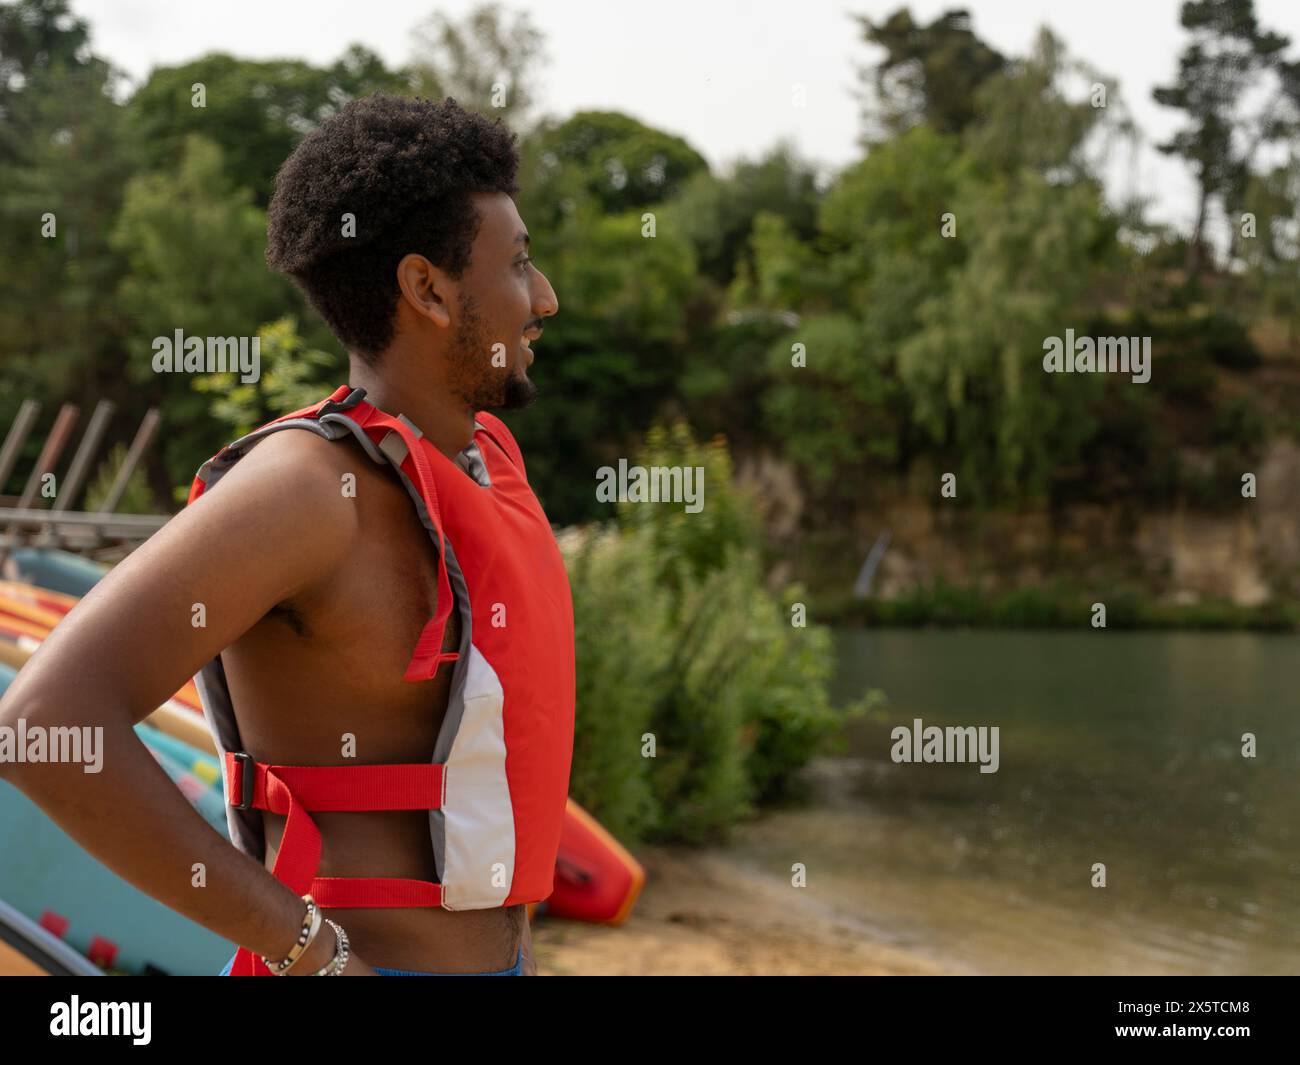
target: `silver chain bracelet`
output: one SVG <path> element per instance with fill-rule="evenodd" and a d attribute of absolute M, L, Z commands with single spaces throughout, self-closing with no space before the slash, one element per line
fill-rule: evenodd
<path fill-rule="evenodd" d="M 329 924 L 336 934 L 336 953 L 330 962 L 312 975 L 317 976 L 337 976 L 341 974 L 347 963 L 349 954 L 349 945 L 347 935 L 343 928 L 330 918 L 324 918 L 325 923 Z"/>

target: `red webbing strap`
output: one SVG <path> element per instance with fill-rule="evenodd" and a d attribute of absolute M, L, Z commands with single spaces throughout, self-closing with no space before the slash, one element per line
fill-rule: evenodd
<path fill-rule="evenodd" d="M 314 767 L 248 763 L 228 751 L 223 759 L 228 797 L 241 799 L 245 789 L 244 772 L 251 765 L 254 771 L 252 807 L 288 816 L 272 872 L 275 877 L 299 895 L 311 892 L 321 907 L 395 907 L 441 905 L 441 885 L 399 878 L 317 878 L 321 851 L 320 831 L 308 811 L 360 811 L 438 809 L 442 805 L 444 782 L 443 765 L 411 764 Z M 243 947 L 239 948 L 230 975 L 272 975 L 257 954 Z M 316 894 L 319 888 L 327 898 Z"/>
<path fill-rule="evenodd" d="M 319 905 L 325 908 L 387 908 L 442 907 L 442 885 L 426 881 L 397 878 L 380 878 L 348 877 L 344 878 L 314 878 L 310 892 Z"/>
<path fill-rule="evenodd" d="M 425 626 L 418 639 L 403 679 L 409 683 L 433 679 L 441 662 L 459 659 L 458 652 L 441 652 L 442 641 L 453 602 L 446 562 L 446 547 L 434 475 L 426 447 L 431 447 L 404 422 L 388 415 L 363 401 L 346 413 L 364 428 L 376 445 L 380 445 L 389 432 L 397 432 L 407 449 L 407 455 L 399 466 L 420 493 L 435 529 L 438 545 L 438 597 L 434 616 Z"/>
<path fill-rule="evenodd" d="M 339 766 L 293 766 L 253 763 L 256 767 L 252 803 L 254 807 L 282 815 L 288 813 L 292 801 L 313 812 L 321 812 L 438 809 L 441 805 L 444 766 L 428 763 Z M 226 759 L 234 796 L 242 796 L 244 765 L 229 752 Z"/>

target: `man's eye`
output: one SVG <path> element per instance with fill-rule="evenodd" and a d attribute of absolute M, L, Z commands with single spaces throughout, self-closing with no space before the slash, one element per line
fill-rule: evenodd
<path fill-rule="evenodd" d="M 519 260 L 516 265 L 524 266 L 533 262 L 532 257 L 526 257 L 526 258 Z"/>

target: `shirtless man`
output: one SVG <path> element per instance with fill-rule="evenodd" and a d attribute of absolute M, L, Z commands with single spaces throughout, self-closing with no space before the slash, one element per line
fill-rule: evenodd
<path fill-rule="evenodd" d="M 307 431 L 285 430 L 263 438 L 221 480 L 117 567 L 69 614 L 16 678 L 0 707 L 3 724 L 103 726 L 103 770 L 92 776 L 77 765 L 5 764 L 0 771 L 114 872 L 191 919 L 271 960 L 286 957 L 304 921 L 304 901 L 271 874 L 286 819 L 265 811 L 266 861 L 261 865 L 215 834 L 166 776 L 132 729 L 215 656 L 221 655 L 244 748 L 260 761 L 292 765 L 341 765 L 340 736 L 353 735 L 363 763 L 429 763 L 448 702 L 451 668 L 440 668 L 432 680 L 406 683 L 402 675 L 438 597 L 436 556 L 410 497 L 390 467 L 377 465 L 351 437 L 331 442 Z M 529 239 L 514 203 L 517 149 L 507 128 L 455 106 L 379 95 L 351 105 L 306 138 L 282 168 L 270 208 L 268 261 L 299 284 L 350 353 L 350 385 L 366 390 L 365 402 L 413 421 L 435 448 L 453 460 L 472 443 L 476 410 L 524 407 L 534 396 L 529 343 L 558 308 L 555 292 L 528 256 Z M 372 965 L 425 972 L 479 973 L 509 970 L 522 952 L 524 974 L 535 975 L 524 905 L 486 909 L 321 909 L 344 926 L 352 951 L 343 975 L 375 975 Z M 313 813 L 323 839 L 318 876 L 385 876 L 437 881 L 427 811 Z M 290 975 L 310 974 L 335 957 L 335 935 L 324 925 Z M 455 651 L 461 632 L 453 609 L 442 647 Z M 193 604 L 204 604 L 205 625 L 192 625 Z M 196 862 L 205 869 L 205 886 L 193 886 Z M 356 478 L 354 493 L 338 488 L 347 474 Z"/>

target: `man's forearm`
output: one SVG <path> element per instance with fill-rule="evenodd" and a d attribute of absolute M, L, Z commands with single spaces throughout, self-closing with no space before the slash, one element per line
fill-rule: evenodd
<path fill-rule="evenodd" d="M 130 883 L 183 915 L 238 944 L 270 957 L 282 957 L 292 946 L 303 916 L 303 902 L 260 864 L 234 848 L 195 811 L 122 716 L 117 726 L 103 725 L 102 771 L 87 774 L 78 763 L 7 763 L 0 765 L 0 776 L 23 792 L 85 849 Z M 68 720 L 53 722 L 46 716 L 25 714 L 28 726 L 74 725 Z M 15 725 L 9 714 L 0 723 Z"/>

